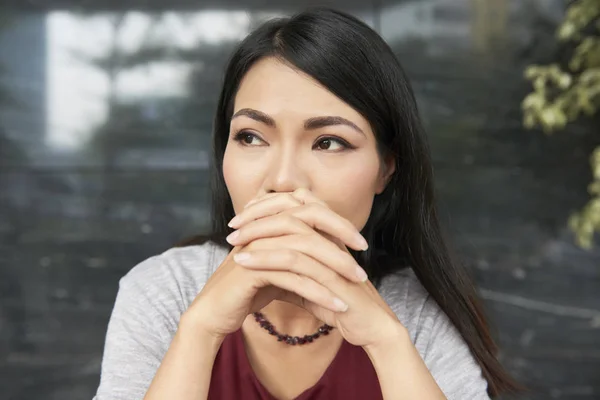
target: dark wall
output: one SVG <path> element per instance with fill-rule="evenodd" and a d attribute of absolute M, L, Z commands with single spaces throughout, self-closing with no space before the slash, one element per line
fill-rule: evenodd
<path fill-rule="evenodd" d="M 209 220 L 207 174 L 210 128 L 223 66 L 232 46 L 253 26 L 273 14 L 301 9 L 304 4 L 285 5 L 281 2 L 238 2 L 239 13 L 229 0 L 226 13 L 203 12 L 203 1 L 197 2 L 198 14 L 164 16 L 148 3 L 154 12 L 128 13 L 119 2 L 99 2 L 98 7 L 115 11 L 107 17 L 68 1 L 53 12 L 51 1 L 43 3 L 45 9 L 0 9 L 0 267 L 0 397 L 8 399 L 91 399 L 97 386 L 105 332 L 120 277 L 139 262 L 192 234 L 205 231 Z M 472 270 L 494 324 L 506 366 L 533 391 L 526 399 L 600 399 L 600 253 L 578 250 L 566 226 L 569 213 L 585 203 L 589 174 L 587 157 L 596 143 L 592 133 L 597 126 L 580 125 L 554 137 L 522 130 L 519 104 L 528 87 L 522 76 L 526 64 L 551 60 L 556 53 L 552 31 L 562 16 L 562 1 L 507 0 L 374 1 L 370 3 L 329 2 L 364 19 L 379 31 L 396 51 L 414 85 L 430 137 L 440 201 L 445 222 L 462 259 Z M 114 32 L 123 52 L 114 52 Z"/>

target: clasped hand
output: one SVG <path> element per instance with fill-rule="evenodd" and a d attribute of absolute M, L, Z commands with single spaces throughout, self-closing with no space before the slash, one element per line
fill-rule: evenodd
<path fill-rule="evenodd" d="M 305 309 L 322 321 L 339 329 L 344 339 L 356 346 L 375 346 L 392 341 L 404 333 L 404 329 L 394 313 L 381 297 L 364 272 L 345 247 L 366 251 L 367 243 L 351 222 L 332 211 L 326 204 L 307 190 L 299 189 L 292 193 L 273 193 L 251 201 L 228 225 L 236 230 L 226 240 L 237 248 L 233 258 L 238 265 L 253 271 L 287 271 L 297 275 L 296 283 L 307 287 L 302 296 L 289 290 L 281 291 L 280 299 L 293 303 Z M 328 297 L 333 300 L 328 303 L 322 300 Z M 325 307 L 321 304 L 332 304 L 332 307 Z"/>

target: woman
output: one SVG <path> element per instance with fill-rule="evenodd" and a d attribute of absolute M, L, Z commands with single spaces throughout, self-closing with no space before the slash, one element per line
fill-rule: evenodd
<path fill-rule="evenodd" d="M 122 279 L 108 330 L 97 400 L 128 399 L 420 399 L 483 399 L 516 388 L 495 357 L 495 348 L 474 289 L 462 267 L 452 262 L 443 240 L 434 206 L 431 164 L 412 91 L 392 51 L 374 31 L 352 16 L 326 9 L 314 9 L 289 18 L 270 21 L 245 38 L 229 62 L 216 114 L 214 131 L 213 232 L 208 238 L 145 260 Z"/>

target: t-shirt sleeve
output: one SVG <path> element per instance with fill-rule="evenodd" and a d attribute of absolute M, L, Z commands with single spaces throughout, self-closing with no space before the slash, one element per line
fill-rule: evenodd
<path fill-rule="evenodd" d="M 439 386 L 449 400 L 489 400 L 490 398 L 487 392 L 487 382 L 481 373 L 481 369 L 461 335 L 446 315 L 431 297 L 427 296 L 422 309 L 418 331 L 415 344 L 420 351 L 425 363 Z"/>
<path fill-rule="evenodd" d="M 149 259 L 140 264 L 119 281 L 119 288 L 113 310 L 108 324 L 101 370 L 100 383 L 94 400 L 130 400 L 143 399 L 177 329 L 178 323 L 173 316 L 173 311 L 181 307 L 176 300 L 163 286 L 161 290 L 157 280 L 169 288 L 168 277 L 155 276 L 155 272 L 162 267 L 156 259 Z"/>

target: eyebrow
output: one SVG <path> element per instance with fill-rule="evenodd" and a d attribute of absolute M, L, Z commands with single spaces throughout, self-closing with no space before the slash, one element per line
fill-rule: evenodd
<path fill-rule="evenodd" d="M 313 130 L 329 126 L 342 125 L 348 126 L 366 137 L 365 133 L 357 125 L 345 118 L 338 116 L 321 116 L 310 118 L 304 121 L 304 129 L 309 130 Z M 274 119 L 268 115 L 260 111 L 249 108 L 245 108 L 237 111 L 232 117 L 232 119 L 241 116 L 245 116 L 262 123 L 270 127 L 276 127 L 276 123 Z"/>

